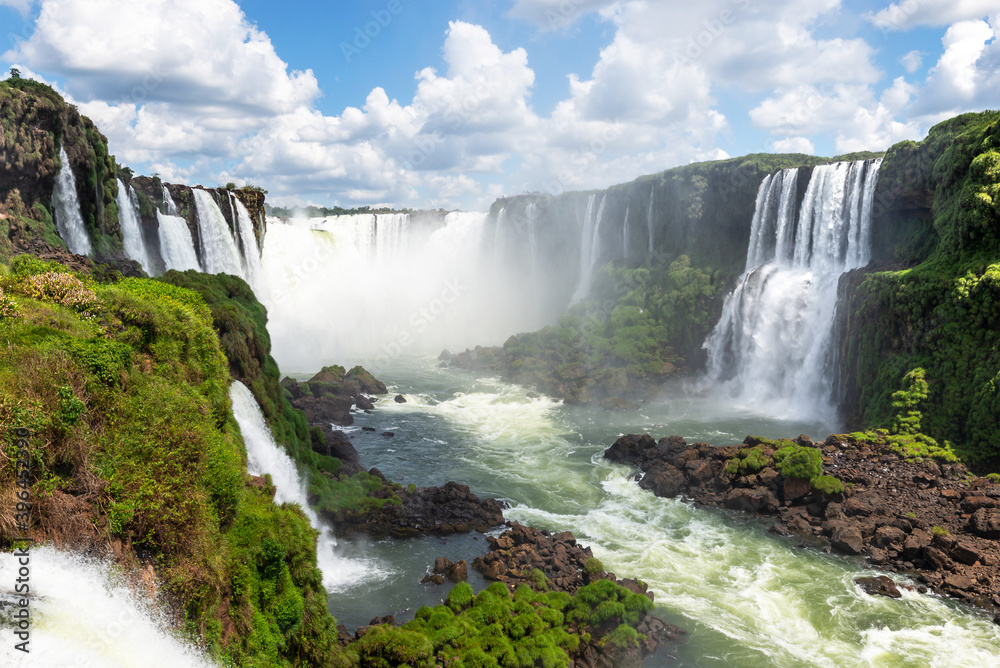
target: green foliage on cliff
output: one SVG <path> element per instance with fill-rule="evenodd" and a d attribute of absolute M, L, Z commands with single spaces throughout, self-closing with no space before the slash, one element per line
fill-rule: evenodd
<path fill-rule="evenodd" d="M 238 666 L 331 665 L 337 657 L 335 622 L 328 612 L 315 557 L 316 535 L 298 506 L 276 506 L 268 492 L 247 484 L 244 446 L 230 410 L 228 363 L 214 331 L 210 309 L 196 292 L 148 279 L 130 279 L 106 285 L 30 257 L 15 261 L 11 271 L 0 267 L 0 288 L 18 297 L 19 315 L 0 319 L 0 427 L 10 445 L 16 427 L 30 429 L 32 516 L 31 537 L 66 547 L 114 551 L 124 567 L 138 569 L 149 563 L 155 567 L 166 599 L 183 613 L 187 630 L 204 641 L 210 651 Z M 83 310 L 61 290 L 37 291 L 37 282 L 61 276 L 53 285 L 94 294 Z M 0 536 L 14 537 L 14 497 L 0 495 Z M 0 462 L 0 486 L 13 490 L 16 464 L 6 447 Z"/>
<path fill-rule="evenodd" d="M 593 296 L 576 305 L 555 325 L 536 332 L 512 336 L 503 346 L 515 379 L 552 391 L 554 384 L 568 388 L 572 398 L 583 402 L 608 396 L 643 395 L 632 386 L 641 382 L 657 383 L 685 364 L 685 355 L 694 355 L 717 314 L 719 294 L 722 288 L 715 271 L 691 266 L 689 258 L 682 256 L 668 265 L 651 268 L 645 266 L 633 267 L 610 263 L 600 268 L 593 286 Z"/>
<path fill-rule="evenodd" d="M 377 667 L 454 665 L 526 668 L 537 666 L 568 667 L 582 644 L 594 640 L 623 648 L 634 646 L 646 639 L 634 629 L 653 606 L 649 598 L 632 592 L 609 580 L 602 579 L 583 587 L 573 596 L 559 592 L 540 592 L 522 584 L 512 596 L 504 583 L 496 582 L 475 596 L 468 583 L 460 583 L 453 588 L 445 604 L 432 608 L 426 606 L 417 611 L 415 619 L 401 627 L 378 626 L 370 629 L 362 639 L 350 645 L 344 653 L 352 665 Z"/>
<path fill-rule="evenodd" d="M 921 428 L 932 439 L 953 441 L 962 455 L 982 466 L 1000 465 L 1000 310 L 1000 294 L 1000 112 L 962 115 L 934 127 L 924 142 L 904 142 L 888 151 L 878 190 L 909 201 L 919 193 L 933 194 L 932 227 L 924 232 L 925 244 L 916 250 L 902 243 L 900 247 L 911 252 L 909 258 L 897 252 L 897 259 L 916 264 L 904 270 L 875 272 L 864 278 L 848 306 L 852 314 L 849 335 L 857 344 L 849 362 L 856 374 L 859 412 L 869 425 L 894 426 L 901 436 Z M 919 416 L 893 404 L 905 403 L 916 387 L 922 395 Z M 923 379 L 906 381 L 915 384 L 897 393 L 905 376 L 915 369 L 923 369 Z M 906 217 L 897 215 L 899 227 L 907 223 Z M 910 424 L 916 416 L 919 428 Z M 919 216 L 912 223 L 920 228 Z"/>
<path fill-rule="evenodd" d="M 81 116 L 75 107 L 66 103 L 58 93 L 45 84 L 24 78 L 13 78 L 0 82 L 0 214 L 7 214 L 0 218 L 0 260 L 8 260 L 34 241 L 41 241 L 56 249 L 66 248 L 56 230 L 52 212 L 51 196 L 59 166 L 59 148 L 66 149 L 76 180 L 81 212 L 92 242 L 94 259 L 109 260 L 122 257 L 122 240 L 116 203 L 118 166 L 108 151 L 106 139 L 88 118 Z"/>

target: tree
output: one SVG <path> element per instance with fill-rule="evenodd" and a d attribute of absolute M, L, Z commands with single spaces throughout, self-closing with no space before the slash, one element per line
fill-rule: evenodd
<path fill-rule="evenodd" d="M 21 74 L 19 69 L 15 67 L 10 67 L 10 78 L 16 80 L 21 79 Z"/>

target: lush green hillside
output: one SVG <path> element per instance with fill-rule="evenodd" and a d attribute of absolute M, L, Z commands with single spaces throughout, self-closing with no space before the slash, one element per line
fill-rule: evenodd
<path fill-rule="evenodd" d="M 877 190 L 876 226 L 891 244 L 882 249 L 882 258 L 893 270 L 854 275 L 844 289 L 846 302 L 842 344 L 847 402 L 856 419 L 868 425 L 889 425 L 893 415 L 893 393 L 901 388 L 905 374 L 923 368 L 929 395 L 919 403 L 923 430 L 939 440 L 949 439 L 970 462 L 986 467 L 1000 466 L 1000 112 L 962 115 L 934 127 L 923 142 L 903 142 L 892 147 L 886 155 Z"/>

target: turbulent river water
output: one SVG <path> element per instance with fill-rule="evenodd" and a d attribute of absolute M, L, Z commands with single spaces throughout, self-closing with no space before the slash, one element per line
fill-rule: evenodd
<path fill-rule="evenodd" d="M 644 579 L 656 594 L 657 614 L 691 632 L 687 641 L 674 650 L 682 666 L 1000 666 L 1000 629 L 990 618 L 933 596 L 906 591 L 900 601 L 866 595 L 853 583 L 854 578 L 869 573 L 863 562 L 796 546 L 798 541 L 766 534 L 767 525 L 657 497 L 637 487 L 629 468 L 605 461 L 601 454 L 620 434 L 648 432 L 657 437 L 674 434 L 720 446 L 740 442 L 747 435 L 825 437 L 831 426 L 774 420 L 716 400 L 666 397 L 635 412 L 610 412 L 566 405 L 548 398 L 529 399 L 525 388 L 462 371 L 439 368 L 434 357 L 400 357 L 375 373 L 408 399 L 403 405 L 384 398 L 372 415 L 359 414 L 348 431 L 366 466 L 376 466 L 388 477 L 404 484 L 435 485 L 454 480 L 469 485 L 475 493 L 507 500 L 506 518 L 550 530 L 571 530 L 616 574 Z M 393 612 L 404 621 L 421 605 L 438 603 L 448 588 L 417 584 L 437 556 L 471 559 L 486 552 L 485 537 L 474 535 L 447 540 L 432 537 L 415 541 L 340 541 L 339 554 L 355 578 L 342 579 L 330 596 L 330 610 L 349 627 L 367 623 L 373 616 Z M 646 665 L 667 665 L 664 658 L 648 661 Z"/>

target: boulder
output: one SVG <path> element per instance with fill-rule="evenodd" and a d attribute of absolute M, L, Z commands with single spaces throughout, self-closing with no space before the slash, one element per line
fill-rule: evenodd
<path fill-rule="evenodd" d="M 394 397 L 394 401 L 399 404 L 406 403 L 406 400 L 404 396 L 400 394 L 398 394 Z"/>
<path fill-rule="evenodd" d="M 969 531 L 974 534 L 984 538 L 993 539 L 1000 539 L 1000 509 L 992 508 L 980 508 L 973 513 L 969 521 Z"/>
<path fill-rule="evenodd" d="M 832 529 L 830 539 L 832 547 L 842 553 L 854 555 L 861 554 L 864 544 L 863 538 L 860 529 L 853 523 L 846 520 L 836 520 L 832 522 Z"/>
<path fill-rule="evenodd" d="M 864 591 L 870 595 L 878 595 L 896 599 L 901 598 L 902 595 L 895 583 L 892 579 L 886 576 L 879 576 L 875 577 L 860 577 L 855 579 L 855 583 L 859 585 Z"/>
<path fill-rule="evenodd" d="M 387 388 L 382 382 L 374 378 L 374 376 L 360 366 L 356 366 L 345 374 L 344 379 L 356 381 L 359 385 L 362 392 L 371 395 L 387 394 Z"/>
<path fill-rule="evenodd" d="M 353 402 L 350 397 L 328 395 L 318 398 L 305 396 L 293 402 L 293 406 L 303 411 L 306 415 L 309 424 L 331 423 L 345 426 L 353 424 L 353 417 L 350 412 Z"/>
<path fill-rule="evenodd" d="M 669 464 L 664 463 L 656 466 L 644 475 L 639 484 L 640 488 L 653 490 L 656 495 L 665 498 L 674 498 L 683 492 L 686 486 L 685 476 L 677 468 Z"/>
<path fill-rule="evenodd" d="M 358 409 L 365 410 L 374 410 L 375 406 L 368 398 L 362 395 L 358 395 L 355 399 L 355 402 Z"/>
<path fill-rule="evenodd" d="M 361 471 L 359 454 L 343 431 L 335 430 L 328 424 L 321 424 L 311 430 L 311 448 L 319 454 L 340 459 L 344 466 L 343 471 L 350 476 Z"/>
<path fill-rule="evenodd" d="M 346 371 L 343 366 L 337 365 L 323 367 L 320 372 L 319 372 L 309 379 L 309 382 L 320 382 L 337 383 L 341 382 L 344 378 Z"/>

